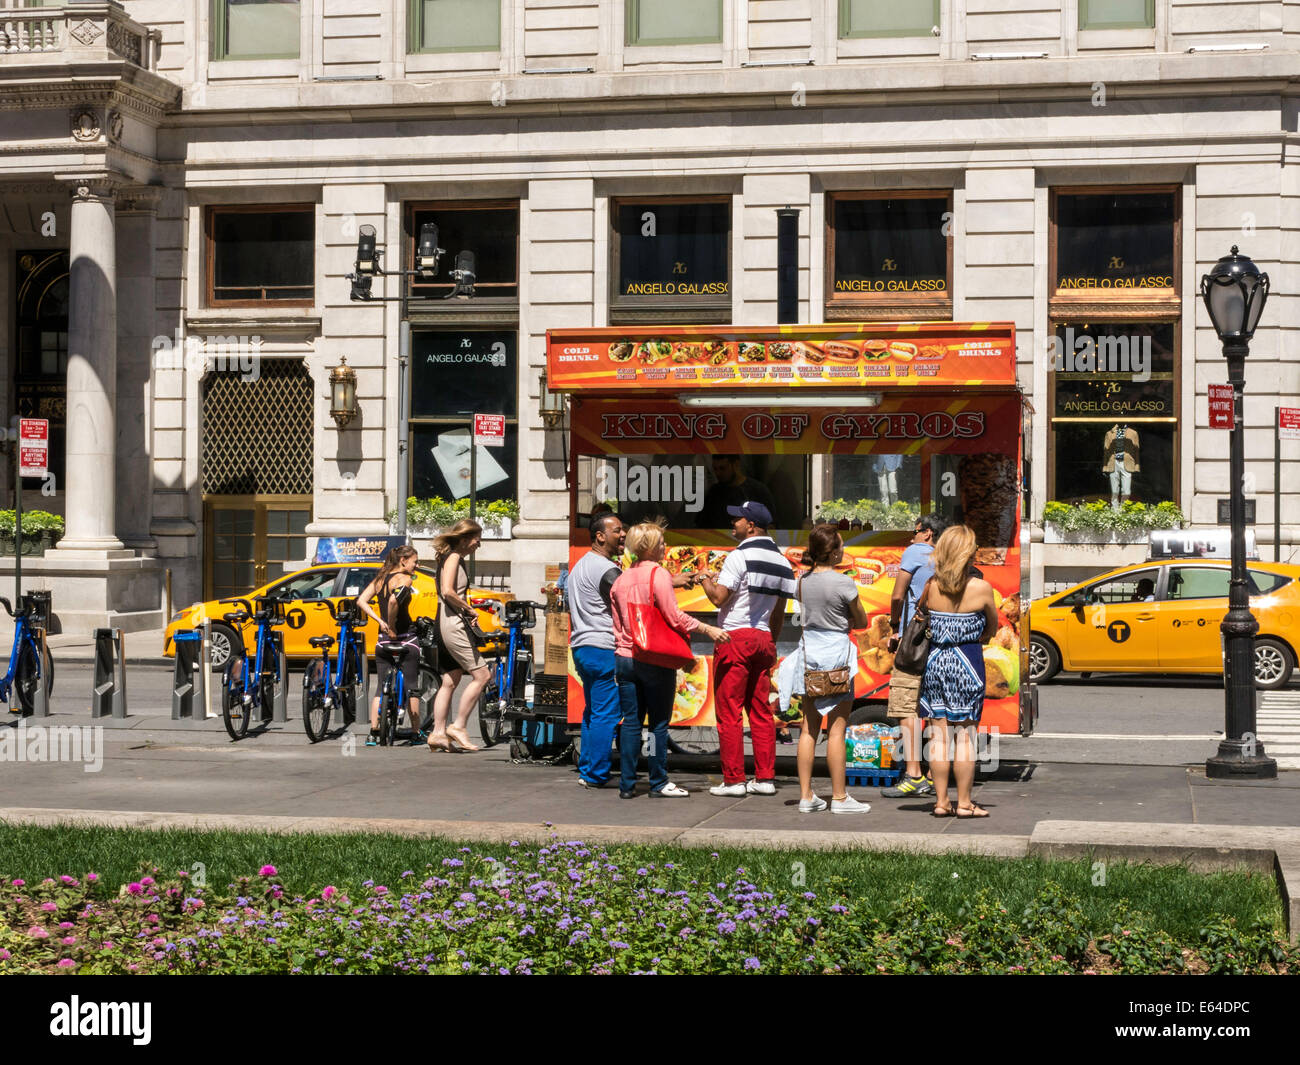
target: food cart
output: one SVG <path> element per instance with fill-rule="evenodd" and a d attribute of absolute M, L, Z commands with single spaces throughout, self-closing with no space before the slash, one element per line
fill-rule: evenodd
<path fill-rule="evenodd" d="M 1030 733 L 1037 706 L 1027 669 L 1028 543 L 1022 542 L 1023 466 L 1028 410 L 1016 383 L 1014 327 L 1008 323 L 873 324 L 820 326 L 553 330 L 547 333 L 547 387 L 571 395 L 570 566 L 589 548 L 588 523 L 594 510 L 614 509 L 627 524 L 647 518 L 667 519 L 665 565 L 673 572 L 718 571 L 734 542 L 724 504 L 744 498 L 770 499 L 775 522 L 769 533 L 793 563 L 800 559 L 813 520 L 838 520 L 846 548 L 841 569 L 856 581 L 871 625 L 856 635 L 860 664 L 855 690 L 857 709 L 870 708 L 882 719 L 893 658 L 887 647 L 889 604 L 901 557 L 920 514 L 935 512 L 972 526 L 978 539 L 976 565 L 995 590 L 1001 626 L 984 650 L 988 682 L 981 731 Z M 714 726 L 711 645 L 701 639 L 693 669 L 681 672 L 672 725 L 696 728 Z M 679 590 L 680 608 L 701 615 L 715 612 L 701 589 Z M 570 662 L 567 697 L 569 722 L 581 721 L 583 693 Z M 800 630 L 788 623 L 777 646 L 779 655 L 793 650 Z"/>

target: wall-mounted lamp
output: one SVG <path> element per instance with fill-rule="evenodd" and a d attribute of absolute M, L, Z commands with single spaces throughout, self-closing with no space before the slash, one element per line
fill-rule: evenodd
<path fill-rule="evenodd" d="M 330 374 L 331 402 L 330 414 L 340 429 L 344 428 L 357 413 L 356 386 L 357 380 L 355 370 L 348 366 L 344 355 L 339 366 L 332 369 Z"/>
<path fill-rule="evenodd" d="M 560 426 L 566 410 L 566 403 L 564 394 L 550 391 L 548 387 L 546 374 L 544 370 L 539 377 L 539 412 L 544 425 L 549 429 L 554 429 Z"/>

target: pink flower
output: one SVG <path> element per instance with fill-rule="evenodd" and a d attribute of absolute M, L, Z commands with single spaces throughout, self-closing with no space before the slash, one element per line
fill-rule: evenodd
<path fill-rule="evenodd" d="M 20 887 L 25 886 L 25 881 L 21 879 L 14 879 L 12 882 L 12 886 L 16 887 Z"/>
<path fill-rule="evenodd" d="M 157 914 L 147 914 L 144 920 L 148 923 L 156 923 L 160 920 Z"/>
<path fill-rule="evenodd" d="M 64 969 L 74 968 L 77 964 L 73 959 L 67 958 L 63 958 L 57 964 L 57 968 Z"/>
<path fill-rule="evenodd" d="M 72 945 L 76 943 L 76 938 L 73 934 L 65 937 L 63 937 L 60 941 L 62 945 Z"/>
<path fill-rule="evenodd" d="M 386 895 L 388 890 L 386 886 L 381 885 L 374 888 L 375 894 L 380 895 Z"/>
<path fill-rule="evenodd" d="M 322 891 L 322 899 L 327 901 L 333 898 L 337 892 L 337 888 L 333 886 L 326 886 Z"/>
<path fill-rule="evenodd" d="M 61 882 L 66 885 L 76 886 L 77 882 L 75 879 L 67 875 L 63 875 L 59 878 Z"/>
<path fill-rule="evenodd" d="M 29 929 L 27 934 L 33 938 L 40 939 L 48 938 L 49 933 L 45 929 L 38 926 L 34 926 Z"/>
<path fill-rule="evenodd" d="M 178 878 L 186 878 L 188 875 L 187 871 L 183 870 L 179 870 L 177 874 Z"/>
<path fill-rule="evenodd" d="M 65 922 L 60 922 L 58 927 L 62 929 L 66 929 L 75 927 L 74 922 L 63 921 Z"/>
<path fill-rule="evenodd" d="M 90 882 L 96 882 L 98 879 L 98 874 L 92 872 L 87 875 L 86 879 Z"/>
<path fill-rule="evenodd" d="M 275 867 L 271 865 L 264 865 L 259 871 L 259 875 L 265 877 L 273 876 L 277 875 L 277 871 Z"/>
<path fill-rule="evenodd" d="M 6 949 L 0 948 L 0 961 L 9 960 L 11 956 L 10 952 Z"/>
<path fill-rule="evenodd" d="M 114 945 L 112 941 L 104 941 L 102 945 L 102 949 L 112 949 Z"/>
<path fill-rule="evenodd" d="M 41 904 L 40 909 L 45 912 L 53 912 L 58 910 L 57 904 L 51 902 Z"/>
<path fill-rule="evenodd" d="M 133 882 L 127 885 L 127 893 L 133 895 L 138 895 L 142 893 L 143 889 L 142 884 L 137 882 Z"/>
<path fill-rule="evenodd" d="M 152 886 L 155 882 L 153 878 L 147 876 L 142 878 L 143 879 L 139 882 L 143 885 L 148 886 Z"/>

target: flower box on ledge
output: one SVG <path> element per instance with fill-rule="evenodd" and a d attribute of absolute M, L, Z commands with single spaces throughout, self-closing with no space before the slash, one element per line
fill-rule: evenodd
<path fill-rule="evenodd" d="M 1146 543 L 1151 531 L 1181 529 L 1186 523 L 1185 517 L 1176 505 L 1168 501 L 1149 505 L 1129 500 L 1116 509 L 1103 499 L 1075 504 L 1052 501 L 1043 506 L 1044 542 L 1050 544 L 1129 545 Z"/>
<path fill-rule="evenodd" d="M 1146 529 L 1116 530 L 1079 529 L 1075 530 L 1064 530 L 1051 522 L 1044 524 L 1044 542 L 1052 544 L 1089 544 L 1093 545 L 1134 544 L 1146 543 L 1150 530 Z"/>
<path fill-rule="evenodd" d="M 489 524 L 489 519 L 485 516 L 476 516 L 475 520 L 479 522 L 483 529 L 482 539 L 487 540 L 508 540 L 512 537 L 513 521 L 507 517 L 499 519 L 499 524 Z M 430 525 L 408 525 L 408 533 L 412 540 L 430 540 L 449 531 L 452 526 Z"/>

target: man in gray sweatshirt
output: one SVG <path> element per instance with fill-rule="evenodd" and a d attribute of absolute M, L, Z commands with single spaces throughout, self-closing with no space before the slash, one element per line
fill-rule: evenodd
<path fill-rule="evenodd" d="M 611 774 L 611 748 L 622 714 L 615 672 L 615 643 L 609 590 L 622 571 L 615 559 L 622 554 L 625 532 L 622 522 L 614 513 L 602 513 L 593 518 L 590 527 L 592 547 L 570 570 L 567 581 L 570 616 L 570 646 L 576 671 L 583 685 L 585 701 L 581 730 L 581 749 L 578 768 L 580 786 L 587 788 L 604 788 Z"/>

